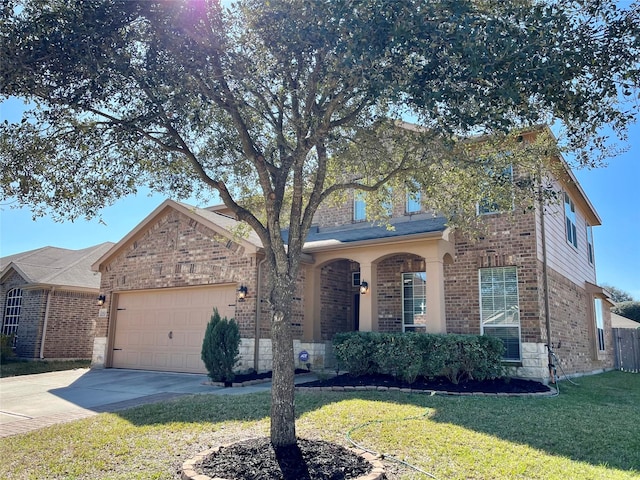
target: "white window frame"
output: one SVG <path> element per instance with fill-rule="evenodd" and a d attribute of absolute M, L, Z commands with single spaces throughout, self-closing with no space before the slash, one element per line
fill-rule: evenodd
<path fill-rule="evenodd" d="M 595 259 L 594 254 L 593 233 L 592 226 L 588 225 L 586 227 L 587 250 L 587 254 L 588 260 L 590 265 L 594 265 L 594 261 Z"/>
<path fill-rule="evenodd" d="M 602 352 L 606 350 L 604 327 L 603 302 L 601 298 L 595 297 L 593 301 L 594 315 L 594 325 L 596 337 L 596 347 L 599 352 Z"/>
<path fill-rule="evenodd" d="M 422 198 L 421 191 L 418 190 L 413 192 L 408 190 L 406 193 L 405 208 L 405 212 L 408 214 L 421 212 L 422 208 Z"/>
<path fill-rule="evenodd" d="M 521 327 L 520 316 L 518 275 L 517 266 L 507 266 L 505 267 L 492 267 L 479 269 L 478 273 L 481 334 L 498 337 L 505 341 L 505 352 L 503 357 L 505 361 L 520 361 L 522 357 Z M 515 338 L 513 330 L 517 331 L 517 352 L 513 351 L 516 345 L 512 342 Z"/>
<path fill-rule="evenodd" d="M 577 230 L 577 217 L 575 208 L 575 204 L 569 196 L 567 192 L 564 192 L 564 206 L 565 218 L 566 238 L 567 242 L 575 248 L 578 249 Z"/>
<path fill-rule="evenodd" d="M 426 327 L 427 304 L 426 297 L 426 272 L 404 272 L 401 277 L 402 281 L 401 290 L 402 288 L 402 320 L 403 332 L 410 331 L 424 331 Z M 416 315 L 420 315 L 423 319 L 422 323 L 415 323 Z M 423 281 L 419 284 L 415 283 L 415 278 L 419 278 Z"/>
<path fill-rule="evenodd" d="M 352 287 L 359 287 L 361 283 L 361 272 L 359 271 L 355 272 L 352 272 Z"/>
<path fill-rule="evenodd" d="M 3 317 L 1 333 L 4 335 L 13 335 L 13 346 L 15 346 L 21 311 L 22 299 L 22 290 L 19 288 L 13 288 L 7 292 L 4 314 Z"/>
<path fill-rule="evenodd" d="M 514 207 L 514 203 L 513 194 L 512 195 L 512 200 L 509 209 L 502 209 L 494 202 L 488 202 L 483 199 L 476 204 L 476 215 L 489 215 L 503 213 L 507 211 L 513 211 Z M 514 175 L 513 170 L 513 165 L 510 165 L 504 169 L 502 173 L 504 175 L 509 175 L 511 184 L 513 184 Z M 491 175 L 491 172 L 487 172 L 488 175 Z"/>
<path fill-rule="evenodd" d="M 353 220 L 357 222 L 366 221 L 366 202 L 364 193 L 360 191 L 356 191 L 354 194 L 353 207 Z"/>

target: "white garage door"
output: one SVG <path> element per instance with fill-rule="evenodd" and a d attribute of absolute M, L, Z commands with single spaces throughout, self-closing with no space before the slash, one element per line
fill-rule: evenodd
<path fill-rule="evenodd" d="M 116 316 L 112 363 L 113 368 L 121 368 L 198 373 L 207 373 L 201 358 L 201 348 L 206 327 L 216 306 L 222 317 L 233 318 L 235 310 L 236 288 L 228 285 L 212 287 L 196 287 L 123 293 L 119 295 Z"/>

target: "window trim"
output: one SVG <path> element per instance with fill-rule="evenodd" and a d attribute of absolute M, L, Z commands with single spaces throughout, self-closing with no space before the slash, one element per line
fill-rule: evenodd
<path fill-rule="evenodd" d="M 593 311 L 595 339 L 595 346 L 598 353 L 606 351 L 605 335 L 604 324 L 604 311 L 603 313 L 604 304 L 603 300 L 599 297 L 593 297 Z"/>
<path fill-rule="evenodd" d="M 592 226 L 587 224 L 586 227 L 587 254 L 587 259 L 588 257 L 589 264 L 593 266 L 595 263 L 594 247 L 593 238 L 593 233 Z"/>
<path fill-rule="evenodd" d="M 354 192 L 353 205 L 353 222 L 362 222 L 366 220 L 366 202 L 364 194 L 360 191 Z M 361 206 L 359 209 L 359 204 Z"/>
<path fill-rule="evenodd" d="M 522 342 L 521 329 L 520 302 L 518 276 L 518 270 L 517 266 L 505 266 L 503 267 L 494 267 L 478 268 L 478 275 L 479 301 L 480 329 L 482 335 L 486 335 L 486 330 L 492 330 L 496 331 L 501 328 L 517 328 L 518 352 L 517 358 L 511 357 L 507 357 L 507 347 L 505 344 L 505 356 L 503 356 L 503 361 L 514 362 L 518 362 L 522 360 Z M 515 294 L 516 300 L 514 313 L 510 314 L 511 318 L 517 317 L 517 322 L 500 324 L 493 326 L 487 326 L 485 323 L 483 307 L 483 272 L 488 272 L 490 271 L 501 270 L 503 279 L 507 269 L 513 271 L 515 276 Z M 512 306 L 507 305 L 506 297 L 507 293 L 503 290 L 502 294 L 505 306 L 504 313 L 505 319 L 509 317 L 509 310 Z"/>
<path fill-rule="evenodd" d="M 578 249 L 577 229 L 577 215 L 574 202 L 568 194 L 567 192 L 564 192 L 564 202 L 565 224 L 565 236 L 567 243 L 571 245 L 576 249 Z"/>
<path fill-rule="evenodd" d="M 483 203 L 486 203 L 484 198 L 476 203 L 476 215 L 480 216 L 483 215 L 492 215 L 504 213 L 512 211 L 515 209 L 515 194 L 512 189 L 511 202 L 511 206 L 507 209 L 501 209 L 495 202 L 491 203 L 484 207 L 483 208 Z M 504 168 L 501 175 L 508 175 L 510 178 L 510 182 L 513 187 L 514 180 L 514 171 L 513 164 L 509 164 L 509 166 Z M 492 175 L 492 172 L 489 170 L 487 173 L 488 177 Z"/>
<path fill-rule="evenodd" d="M 419 190 L 415 192 L 408 191 L 406 192 L 405 201 L 405 214 L 411 214 L 418 213 L 422 211 L 422 194 Z"/>
<path fill-rule="evenodd" d="M 402 332 L 413 331 L 422 331 L 426 330 L 427 324 L 427 304 L 426 291 L 427 283 L 426 272 L 422 271 L 415 271 L 411 272 L 402 272 L 401 277 L 401 282 L 402 322 Z M 411 312 L 413 320 L 416 314 L 415 305 L 415 300 L 423 300 L 420 305 L 422 310 L 419 314 L 425 316 L 425 323 L 406 323 L 406 316 L 409 312 L 405 307 L 406 303 L 405 290 L 405 279 L 410 275 L 412 280 L 417 274 L 424 280 L 423 287 L 424 291 L 423 295 L 415 295 L 416 285 L 412 283 L 411 292 L 412 294 L 410 299 L 414 308 L 412 312 Z"/>
<path fill-rule="evenodd" d="M 0 331 L 3 335 L 13 335 L 13 342 L 12 346 L 15 348 L 16 339 L 20 320 L 23 294 L 22 289 L 18 287 L 8 290 L 6 297 L 5 306 L 2 319 L 2 327 Z"/>

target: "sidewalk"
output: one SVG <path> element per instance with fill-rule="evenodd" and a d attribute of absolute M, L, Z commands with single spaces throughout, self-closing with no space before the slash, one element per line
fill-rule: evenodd
<path fill-rule="evenodd" d="M 65 371 L 4 378 L 0 379 L 0 438 L 28 432 L 52 425 L 72 421 L 106 412 L 113 412 L 144 404 L 159 402 L 190 394 L 238 395 L 270 390 L 271 382 L 242 387 L 225 388 L 207 385 L 207 375 L 157 372 L 117 369 L 77 369 Z M 309 375 L 300 381 L 310 381 Z"/>

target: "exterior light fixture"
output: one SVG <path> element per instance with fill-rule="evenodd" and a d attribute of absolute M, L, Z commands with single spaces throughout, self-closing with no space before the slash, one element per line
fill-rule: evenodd
<path fill-rule="evenodd" d="M 103 306 L 106 300 L 106 296 L 104 295 L 99 295 L 97 299 L 97 305 L 99 306 Z"/>
<path fill-rule="evenodd" d="M 360 284 L 360 289 L 359 287 L 360 294 L 364 294 L 368 293 L 369 289 L 368 283 L 365 281 L 361 281 Z"/>
<path fill-rule="evenodd" d="M 242 301 L 245 299 L 248 292 L 248 288 L 246 286 L 242 285 L 243 286 L 240 286 L 237 292 L 237 299 L 241 301 Z"/>

